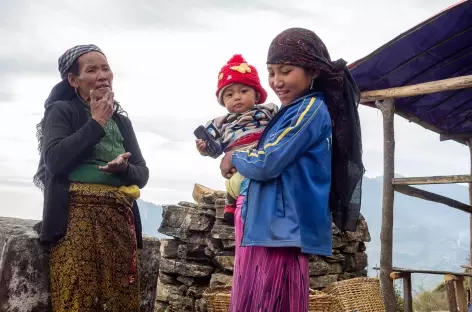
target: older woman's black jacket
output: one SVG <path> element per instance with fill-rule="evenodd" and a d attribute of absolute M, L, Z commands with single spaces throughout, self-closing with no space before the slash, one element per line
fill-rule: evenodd
<path fill-rule="evenodd" d="M 101 125 L 90 117 L 82 102 L 77 97 L 69 101 L 59 101 L 50 106 L 45 113 L 45 121 L 43 131 L 43 144 L 42 153 L 46 167 L 46 172 L 44 192 L 43 217 L 40 234 L 40 241 L 45 244 L 54 244 L 66 234 L 68 219 L 68 195 L 69 187 L 68 174 L 79 164 L 83 161 L 105 134 Z M 131 154 L 127 171 L 121 174 L 121 178 L 129 185 L 136 185 L 142 188 L 147 184 L 149 173 L 146 163 L 142 155 L 130 120 L 122 114 L 116 113 L 112 116 L 124 139 L 124 149 Z M 142 248 L 142 230 L 141 221 L 137 204 L 133 202 L 133 209 L 138 247 Z"/>

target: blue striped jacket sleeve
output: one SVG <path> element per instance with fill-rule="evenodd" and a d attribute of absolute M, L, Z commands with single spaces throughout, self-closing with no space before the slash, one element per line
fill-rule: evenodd
<path fill-rule="evenodd" d="M 232 157 L 233 166 L 244 176 L 250 179 L 264 181 L 278 177 L 286 167 L 292 163 L 301 154 L 307 150 L 324 135 L 331 135 L 331 120 L 326 106 L 323 101 L 313 97 L 304 100 L 303 102 L 287 127 L 282 128 L 258 149 L 254 149 L 246 151 L 236 151 Z"/>

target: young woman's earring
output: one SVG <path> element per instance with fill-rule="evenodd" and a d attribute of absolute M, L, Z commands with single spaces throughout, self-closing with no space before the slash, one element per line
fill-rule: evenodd
<path fill-rule="evenodd" d="M 314 84 L 315 78 L 313 78 L 311 83 L 310 90 L 313 90 L 314 86 Z"/>

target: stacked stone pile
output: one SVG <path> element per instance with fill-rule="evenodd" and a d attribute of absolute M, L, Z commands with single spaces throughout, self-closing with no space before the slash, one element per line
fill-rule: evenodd
<path fill-rule="evenodd" d="M 206 303 L 201 299 L 204 290 L 208 287 L 214 285 L 231 285 L 234 260 L 234 228 L 226 223 L 223 219 L 223 213 L 226 193 L 212 190 L 197 184 L 194 189 L 193 196 L 196 203 L 181 202 L 176 205 L 163 205 L 163 217 L 159 232 L 175 239 L 161 239 L 161 260 L 156 299 L 156 311 L 164 311 L 169 305 L 172 311 L 206 311 Z"/>
<path fill-rule="evenodd" d="M 193 193 L 195 203 L 181 202 L 176 205 L 169 205 L 163 206 L 163 217 L 159 232 L 174 238 L 161 240 L 160 250 L 161 256 L 156 298 L 156 312 L 164 312 L 168 307 L 170 311 L 207 311 L 202 295 L 205 289 L 211 286 L 224 285 L 231 285 L 234 262 L 234 249 L 235 245 L 234 228 L 226 223 L 223 219 L 225 192 L 211 190 L 201 185 L 196 184 Z M 310 284 L 312 289 L 321 289 L 336 281 L 355 277 L 366 276 L 367 258 L 365 243 L 371 241 L 366 221 L 361 216 L 356 232 L 341 233 L 333 223 L 333 255 L 329 257 L 310 256 Z"/>

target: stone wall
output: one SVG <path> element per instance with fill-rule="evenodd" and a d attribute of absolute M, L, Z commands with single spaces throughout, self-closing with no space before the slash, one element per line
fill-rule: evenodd
<path fill-rule="evenodd" d="M 50 311 L 49 293 L 48 289 L 49 271 L 48 263 L 49 259 L 48 251 L 39 245 L 37 233 L 33 230 L 33 226 L 37 221 L 6 218 L 0 218 L 0 312 L 46 312 Z M 160 257 L 160 241 L 153 238 L 144 238 L 144 248 L 140 251 L 141 297 L 141 312 L 153 312 L 155 300 Z"/>
<path fill-rule="evenodd" d="M 174 238 L 161 241 L 161 260 L 156 299 L 156 312 L 164 312 L 170 306 L 173 311 L 207 311 L 206 304 L 202 298 L 203 291 L 209 286 L 224 285 L 231 285 L 234 260 L 234 228 L 223 221 L 224 198 L 226 193 L 212 190 L 197 184 L 192 195 L 196 203 L 181 202 L 176 205 L 169 205 L 163 206 L 163 217 L 159 232 Z M 356 231 L 342 234 L 333 223 L 333 257 L 310 256 L 310 284 L 312 289 L 321 289 L 336 281 L 356 277 L 367 276 L 367 258 L 365 243 L 371 241 L 366 221 L 361 217 Z"/>

